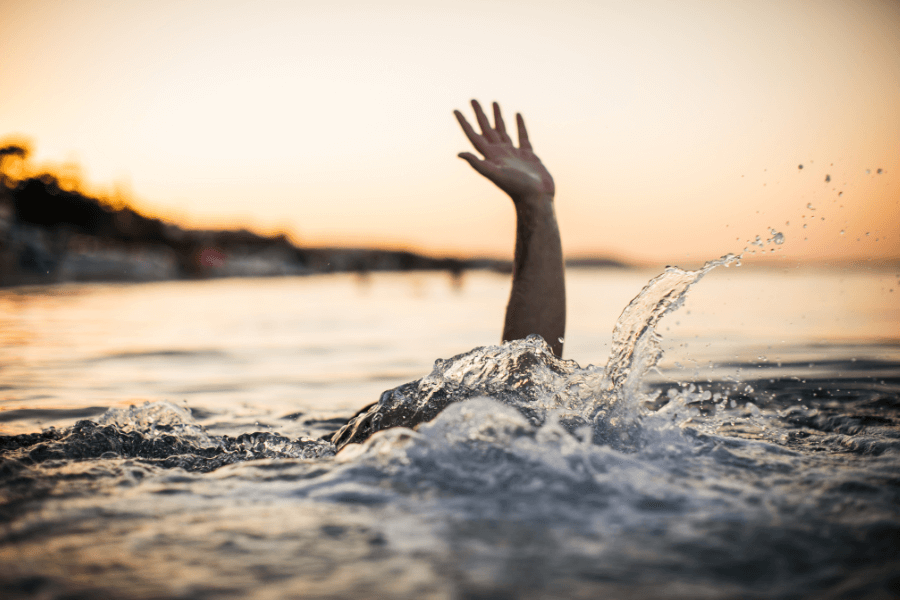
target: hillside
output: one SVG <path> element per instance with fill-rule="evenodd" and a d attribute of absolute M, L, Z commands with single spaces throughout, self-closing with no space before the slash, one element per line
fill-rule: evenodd
<path fill-rule="evenodd" d="M 0 148 L 0 286 L 71 281 L 139 281 L 239 276 L 267 276 L 338 272 L 442 270 L 457 274 L 466 269 L 483 268 L 509 270 L 509 264 L 503 261 L 436 258 L 406 251 L 373 249 L 319 248 L 297 247 L 283 235 L 268 237 L 245 230 L 202 230 L 188 229 L 144 215 L 129 206 L 118 207 L 63 184 L 57 176 L 47 172 L 19 179 L 11 175 L 5 167 L 13 161 L 27 159 L 27 148 L 12 143 Z"/>

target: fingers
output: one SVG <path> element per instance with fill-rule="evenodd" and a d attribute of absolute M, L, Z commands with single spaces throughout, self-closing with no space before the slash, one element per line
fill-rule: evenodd
<path fill-rule="evenodd" d="M 501 141 L 511 143 L 511 139 L 507 133 L 505 125 L 501 113 L 499 105 L 497 102 L 493 102 L 493 107 L 495 126 L 496 131 Z"/>
<path fill-rule="evenodd" d="M 473 99 L 471 102 L 478 124 L 481 129 L 481 134 L 477 133 L 460 111 L 454 111 L 455 116 L 468 139 L 481 154 L 488 158 L 495 152 L 491 149 L 494 144 L 507 144 L 512 145 L 512 141 L 506 129 L 498 102 L 493 102 L 493 111 L 495 126 L 492 128 L 489 120 L 478 101 Z M 520 148 L 531 150 L 531 147 L 522 117 L 517 113 L 517 123 Z"/>
<path fill-rule="evenodd" d="M 486 141 L 478 134 L 474 130 L 460 111 L 456 110 L 453 112 L 466 136 L 475 148 L 484 155 L 487 147 Z"/>
<path fill-rule="evenodd" d="M 476 118 L 482 131 L 482 135 L 491 142 L 495 142 L 500 140 L 500 138 L 496 131 L 492 128 L 488 119 L 477 100 L 472 99 L 471 103 L 476 115 Z"/>
<path fill-rule="evenodd" d="M 467 161 L 470 165 L 474 169 L 485 177 L 489 177 L 489 173 L 491 170 L 487 163 L 469 152 L 458 153 L 458 157 Z"/>
<path fill-rule="evenodd" d="M 517 113 L 516 116 L 517 122 L 519 143 L 519 147 L 522 149 L 532 150 L 532 147 L 530 143 L 525 125 L 524 120 L 520 113 Z"/>

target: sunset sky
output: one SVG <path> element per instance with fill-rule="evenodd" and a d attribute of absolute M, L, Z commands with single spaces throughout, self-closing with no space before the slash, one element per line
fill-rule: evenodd
<path fill-rule="evenodd" d="M 457 107 L 472 118 L 468 100 L 499 101 L 510 123 L 517 111 L 524 114 L 534 148 L 557 180 L 557 212 L 568 256 L 611 255 L 640 262 L 691 262 L 739 251 L 752 239 L 775 228 L 787 237 L 778 252 L 790 259 L 900 258 L 900 1 L 557 2 L 302 2 L 30 1 L 0 0 L 0 137 L 29 140 L 35 164 L 79 169 L 89 191 L 128 198 L 138 209 L 191 226 L 244 226 L 263 232 L 286 231 L 300 244 L 402 247 L 434 254 L 512 256 L 515 217 L 509 200 L 455 155 L 470 148 L 451 113 Z"/>

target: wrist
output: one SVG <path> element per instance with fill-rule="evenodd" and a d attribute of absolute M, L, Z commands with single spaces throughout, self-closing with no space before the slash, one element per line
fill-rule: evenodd
<path fill-rule="evenodd" d="M 531 194 L 512 196 L 516 211 L 519 218 L 528 220 L 537 219 L 543 219 L 554 215 L 554 195 L 551 193 L 537 193 Z"/>

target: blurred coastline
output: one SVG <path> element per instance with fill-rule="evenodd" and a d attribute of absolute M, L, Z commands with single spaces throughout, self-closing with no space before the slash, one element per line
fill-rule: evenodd
<path fill-rule="evenodd" d="M 43 170 L 31 170 L 27 165 L 29 144 L 10 140 L 0 145 L 0 287 L 78 282 L 139 282 L 237 277 L 268 277 L 339 273 L 442 271 L 456 278 L 471 270 L 511 273 L 511 260 L 486 257 L 465 258 L 431 256 L 409 250 L 358 247 L 298 246 L 284 234 L 267 236 L 244 229 L 192 229 L 142 214 L 124 201 L 99 198 L 82 191 L 78 178 Z M 662 268 L 663 264 L 641 264 L 610 256 L 568 256 L 565 263 L 568 268 L 607 269 Z M 900 268 L 899 259 L 870 257 L 840 261 L 803 261 L 804 267 L 875 270 Z M 761 268 L 795 268 L 801 263 L 747 246 L 743 260 Z M 704 261 L 690 258 L 677 263 L 684 268 L 699 268 Z"/>
<path fill-rule="evenodd" d="M 258 277 L 347 272 L 360 273 L 379 271 L 445 271 L 455 276 L 469 270 L 511 271 L 511 261 L 488 258 L 433 257 L 409 251 L 372 248 L 303 247 L 295 246 L 284 236 L 263 236 L 247 230 L 192 230 L 146 217 L 128 208 L 112 209 L 76 192 L 60 190 L 55 180 L 30 180 L 18 189 L 5 190 L 0 202 L 0 286 L 99 281 L 154 281 L 227 277 Z M 610 259 L 579 258 L 569 261 L 573 267 L 629 268 L 626 264 Z M 76 210 L 49 210 L 48 204 L 68 205 Z"/>
<path fill-rule="evenodd" d="M 467 270 L 511 271 L 512 265 L 507 259 L 435 257 L 410 251 L 371 248 L 301 247 L 294 244 L 285 235 L 265 236 L 246 230 L 187 229 L 173 223 L 146 216 L 122 202 L 115 203 L 94 197 L 79 190 L 78 182 L 47 172 L 16 177 L 29 152 L 25 144 L 9 143 L 0 148 L 0 286 L 7 286 L 98 281 L 154 281 L 235 277 L 283 276 L 341 272 L 365 273 L 377 271 L 445 271 L 456 277 Z M 569 266 L 626 268 L 630 265 L 610 258 L 578 258 Z"/>

